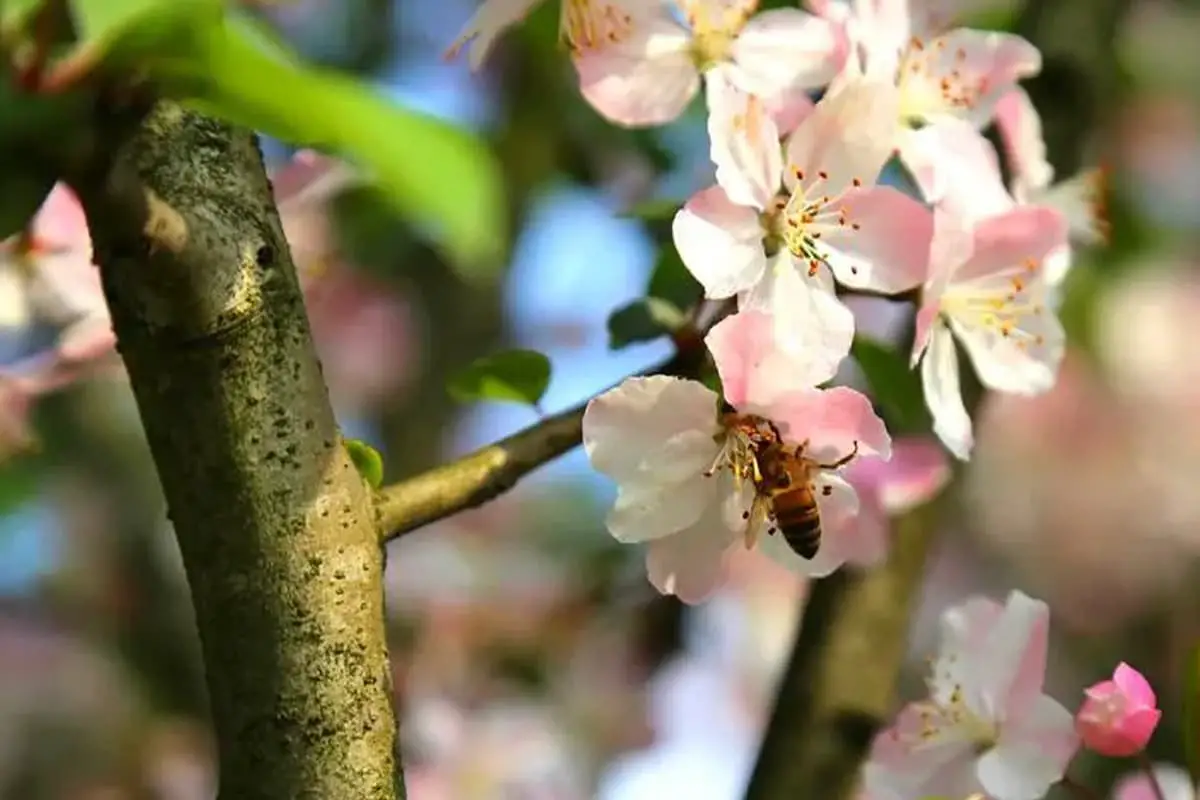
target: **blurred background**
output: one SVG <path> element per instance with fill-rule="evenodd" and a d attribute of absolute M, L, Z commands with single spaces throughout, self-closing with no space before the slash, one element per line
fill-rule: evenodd
<path fill-rule="evenodd" d="M 511 212 L 511 257 L 500 281 L 467 285 L 368 192 L 316 186 L 338 166 L 265 143 L 334 403 L 347 434 L 367 440 L 383 452 L 389 480 L 415 473 L 536 421 L 523 406 L 456 406 L 445 394 L 446 379 L 479 356 L 514 345 L 542 350 L 555 364 L 545 411 L 564 409 L 670 353 L 665 341 L 610 351 L 605 322 L 612 310 L 642 295 L 670 234 L 623 213 L 640 202 L 681 199 L 712 181 L 701 107 L 664 129 L 631 132 L 607 125 L 578 97 L 570 65 L 556 43 L 557 3 L 550 2 L 503 38 L 479 74 L 440 56 L 475 8 L 474 0 L 294 0 L 261 11 L 310 59 L 372 77 L 397 100 L 485 133 L 502 159 Z M 941 609 L 975 592 L 1002 596 L 1015 586 L 1051 603 L 1054 624 L 1049 691 L 1074 710 L 1082 689 L 1125 660 L 1152 678 L 1167 714 L 1154 744 L 1159 759 L 1181 763 L 1178 705 L 1182 661 L 1200 632 L 1200 359 L 1194 354 L 1200 300 L 1200 5 L 1162 0 L 1137 0 L 1115 43 L 1123 75 L 1118 92 L 1100 98 L 1105 123 L 1077 145 L 1085 162 L 1109 167 L 1112 243 L 1079 253 L 1062 308 L 1072 345 L 1055 390 L 1037 399 L 987 397 L 980 411 L 977 453 L 963 476 L 917 614 L 902 695 L 917 696 Z M 703 607 L 685 608 L 648 585 L 639 548 L 616 545 L 601 523 L 614 489 L 576 452 L 547 466 L 495 503 L 402 537 L 390 546 L 387 579 L 389 627 L 411 798 L 734 800 L 741 795 L 805 593 L 804 584 L 755 556 L 741 558 L 727 587 Z M 0 798 L 28 800 L 207 800 L 214 795 L 214 765 L 186 583 L 130 391 L 118 367 L 98 370 L 33 399 L 0 402 Z M 12 362 L 35 354 L 58 334 L 51 320 L 29 318 L 9 324 L 0 343 Z M 1127 765 L 1081 759 L 1077 777 L 1105 790 Z M 1002 1 L 983 11 L 988 22 L 1003 21 L 1013 5 Z M 883 326 L 879 308 L 861 306 L 864 326 Z"/>

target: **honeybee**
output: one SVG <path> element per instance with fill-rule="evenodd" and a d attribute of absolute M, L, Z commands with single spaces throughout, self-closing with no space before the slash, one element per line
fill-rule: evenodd
<path fill-rule="evenodd" d="M 856 440 L 850 453 L 830 464 L 818 463 L 807 457 L 808 441 L 795 445 L 787 445 L 777 426 L 771 420 L 752 414 L 739 414 L 729 406 L 722 406 L 722 421 L 728 448 L 706 474 L 710 475 L 721 465 L 729 466 L 738 482 L 749 481 L 754 487 L 755 495 L 751 508 L 742 514 L 747 523 L 745 542 L 747 549 L 753 548 L 760 525 L 765 524 L 767 535 L 780 534 L 791 549 L 802 558 L 810 561 L 818 553 L 822 536 L 821 521 L 814 478 L 817 471 L 838 469 L 856 457 L 859 448 Z M 831 488 L 825 485 L 820 492 L 824 496 L 831 494 Z"/>
<path fill-rule="evenodd" d="M 850 453 L 834 462 L 827 464 L 816 463 L 805 456 L 808 441 L 791 447 L 780 440 L 765 445 L 756 458 L 761 479 L 755 482 L 756 496 L 755 500 L 766 520 L 768 536 L 779 532 L 792 551 L 804 559 L 811 560 L 819 551 L 822 533 L 820 512 L 813 477 L 818 470 L 839 468 L 850 462 L 857 454 L 859 445 L 856 441 Z M 831 492 L 831 487 L 823 486 L 820 494 L 827 497 Z"/>

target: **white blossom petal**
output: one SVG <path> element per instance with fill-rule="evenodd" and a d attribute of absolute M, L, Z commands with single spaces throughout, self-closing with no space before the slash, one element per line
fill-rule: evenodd
<path fill-rule="evenodd" d="M 921 377 L 926 402 L 933 419 L 934 433 L 959 460 L 967 460 L 973 447 L 972 422 L 966 410 L 961 394 L 957 354 L 951 332 L 941 323 L 935 323 L 929 337 L 929 343 L 921 364 Z"/>
<path fill-rule="evenodd" d="M 779 131 L 764 102 L 757 96 L 744 91 L 731 83 L 726 70 L 719 67 L 710 70 L 706 77 L 706 94 L 709 113 L 708 128 L 711 143 L 710 156 L 716 167 L 716 180 L 731 202 L 765 211 L 781 188 L 782 154 Z"/>
<path fill-rule="evenodd" d="M 763 233 L 756 213 L 753 209 L 732 203 L 720 187 L 714 186 L 695 194 L 676 215 L 673 222 L 673 240 L 684 264 L 705 290 L 706 298 L 721 299 L 752 288 L 760 282 L 766 269 L 766 259 L 762 243 Z"/>
<path fill-rule="evenodd" d="M 791 88 L 818 88 L 828 83 L 835 75 L 839 66 L 836 57 L 841 47 L 837 28 L 828 21 L 796 9 L 774 9 L 757 14 L 748 21 L 731 46 L 731 56 L 737 70 L 738 82 L 748 91 L 765 98 L 773 98 Z"/>
<path fill-rule="evenodd" d="M 700 89 L 700 77 L 691 58 L 691 35 L 668 17 L 655 17 L 639 23 L 632 35 L 614 45 L 579 53 L 572 59 L 578 73 L 582 95 L 602 115 L 616 124 L 631 127 L 663 125 L 677 118 Z"/>
<path fill-rule="evenodd" d="M 1006 726 L 997 746 L 982 756 L 977 765 L 978 777 L 988 795 L 996 800 L 1040 800 L 1055 783 L 1062 779 L 1068 764 L 1079 747 L 1072 714 L 1052 698 L 1041 694 L 1034 702 L 1027 716 Z"/>

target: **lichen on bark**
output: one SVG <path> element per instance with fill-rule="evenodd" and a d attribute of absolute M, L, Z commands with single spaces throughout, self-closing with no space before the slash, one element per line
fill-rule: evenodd
<path fill-rule="evenodd" d="M 383 560 L 370 493 L 343 448 L 314 350 L 303 301 L 254 135 L 165 102 L 158 104 L 134 132 L 120 134 L 70 177 L 85 206 L 118 341 L 168 504 L 191 588 L 220 757 L 220 800 L 403 798 L 383 617 Z"/>

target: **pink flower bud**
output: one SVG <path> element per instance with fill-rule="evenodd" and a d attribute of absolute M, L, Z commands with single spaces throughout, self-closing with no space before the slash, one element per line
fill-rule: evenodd
<path fill-rule="evenodd" d="M 1128 757 L 1143 750 L 1161 718 L 1161 711 L 1156 706 L 1156 697 L 1150 685 L 1140 673 L 1124 663 L 1117 666 L 1112 679 L 1099 682 L 1085 690 L 1086 698 L 1076 716 L 1076 728 L 1085 746 L 1102 755 L 1113 757 Z"/>

